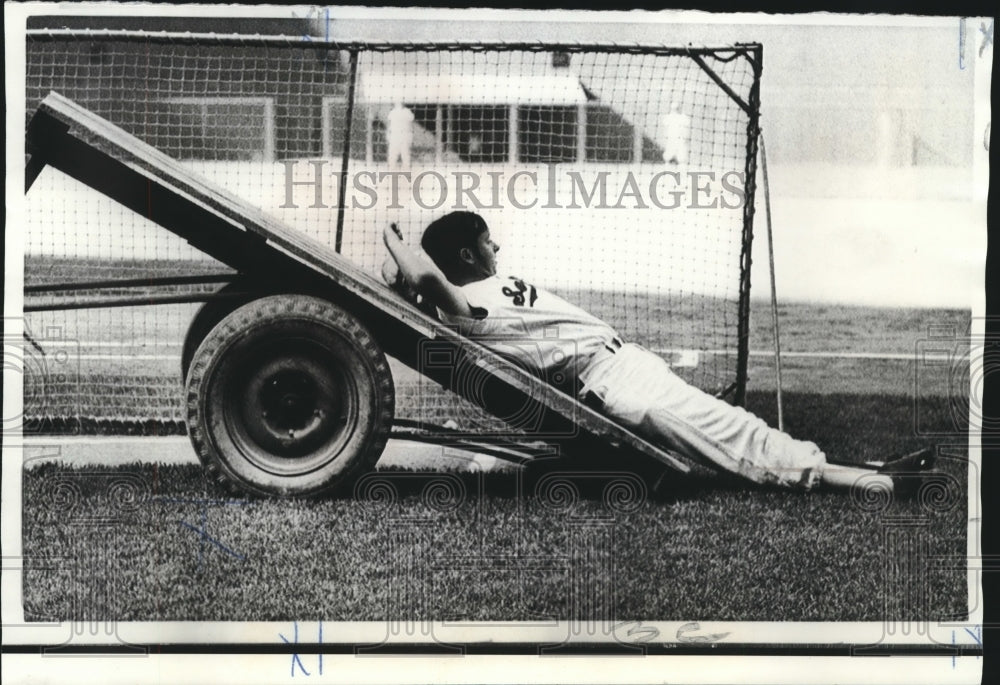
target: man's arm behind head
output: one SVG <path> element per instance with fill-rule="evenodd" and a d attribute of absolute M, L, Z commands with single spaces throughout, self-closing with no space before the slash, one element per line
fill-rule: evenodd
<path fill-rule="evenodd" d="M 384 230 L 383 238 L 392 259 L 383 264 L 382 273 L 383 277 L 390 286 L 399 290 L 399 281 L 402 280 L 406 289 L 400 293 L 409 299 L 406 291 L 421 295 L 424 302 L 450 315 L 468 317 L 472 317 L 472 311 L 461 289 L 450 282 L 443 273 L 428 257 L 419 253 L 403 243 L 399 229 L 393 224 Z"/>

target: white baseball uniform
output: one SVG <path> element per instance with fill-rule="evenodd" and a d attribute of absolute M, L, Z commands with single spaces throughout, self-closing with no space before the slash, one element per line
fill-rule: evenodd
<path fill-rule="evenodd" d="M 402 105 L 397 105 L 388 114 L 388 152 L 387 156 L 390 166 L 394 166 L 401 161 L 403 167 L 410 166 L 410 155 L 413 137 L 413 125 L 415 117 L 410 109 Z"/>
<path fill-rule="evenodd" d="M 602 412 L 650 440 L 695 459 L 706 458 L 721 468 L 759 482 L 811 490 L 819 481 L 826 457 L 814 443 L 797 440 L 767 424 L 749 412 L 699 390 L 676 376 L 664 359 L 636 344 L 623 344 L 611 326 L 557 296 L 517 278 L 493 276 L 461 287 L 474 314 L 473 319 L 440 313 L 443 321 L 457 326 L 462 334 L 480 341 L 490 349 L 550 380 L 565 375 L 583 400 L 590 392 L 602 402 Z"/>
<path fill-rule="evenodd" d="M 690 117 L 675 109 L 662 117 L 663 143 L 663 150 L 664 162 L 668 163 L 675 162 L 682 165 L 687 164 L 688 150 L 688 141 L 690 133 Z"/>

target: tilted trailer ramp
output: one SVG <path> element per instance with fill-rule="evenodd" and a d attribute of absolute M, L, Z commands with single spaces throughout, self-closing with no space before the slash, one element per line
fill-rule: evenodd
<path fill-rule="evenodd" d="M 592 462 L 595 456 L 610 471 L 664 466 L 685 474 L 698 465 L 648 442 L 527 371 L 421 312 L 391 289 L 328 246 L 307 237 L 196 174 L 168 156 L 54 91 L 43 100 L 27 127 L 26 191 L 46 164 L 56 168 L 158 224 L 239 273 L 237 280 L 204 306 L 189 327 L 183 357 L 188 433 L 200 459 L 214 478 L 226 486 L 259 495 L 310 496 L 333 492 L 375 467 L 393 426 L 394 388 L 386 353 L 505 420 L 530 414 L 534 418 L 523 442 L 558 446 L 558 453 Z M 443 444 L 469 444 L 510 457 L 511 435 L 474 437 L 442 433 Z"/>

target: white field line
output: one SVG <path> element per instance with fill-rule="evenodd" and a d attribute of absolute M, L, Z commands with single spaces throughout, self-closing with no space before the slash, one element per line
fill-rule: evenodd
<path fill-rule="evenodd" d="M 105 467 L 131 463 L 154 464 L 198 464 L 198 458 L 187 436 L 29 436 L 22 438 L 23 468 L 32 469 L 47 463 L 56 463 L 81 467 Z"/>
<path fill-rule="evenodd" d="M 25 435 L 18 446 L 23 450 L 23 468 L 30 469 L 52 462 L 80 467 L 104 467 L 132 463 L 171 465 L 200 464 L 188 436 L 29 436 Z M 423 468 L 439 470 L 453 470 L 500 471 L 515 468 L 510 464 L 494 457 L 456 448 L 390 438 L 378 463 L 378 468 Z"/>
<path fill-rule="evenodd" d="M 82 435 L 78 436 L 40 435 L 30 435 L 24 434 L 22 438 L 22 446 L 35 448 L 52 447 L 63 445 L 93 445 L 111 442 L 118 444 L 156 444 L 182 446 L 190 445 L 190 439 L 184 435 L 152 436 Z"/>

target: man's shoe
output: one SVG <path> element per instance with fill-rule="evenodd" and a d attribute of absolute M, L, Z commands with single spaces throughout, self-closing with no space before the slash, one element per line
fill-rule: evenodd
<path fill-rule="evenodd" d="M 898 497 L 906 497 L 913 496 L 920 488 L 928 474 L 932 471 L 935 461 L 935 448 L 925 448 L 885 463 L 878 468 L 878 473 L 889 475 L 893 481 L 894 494 Z"/>

